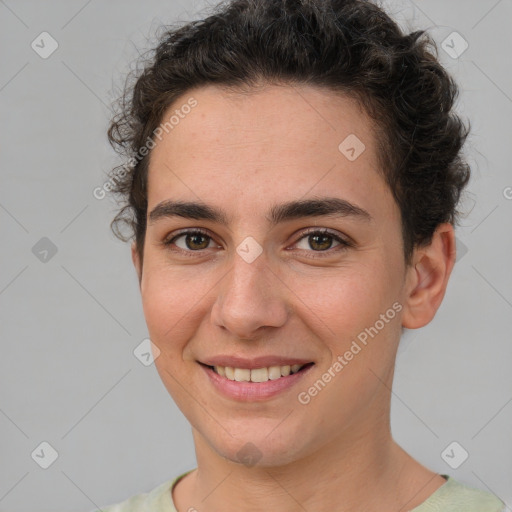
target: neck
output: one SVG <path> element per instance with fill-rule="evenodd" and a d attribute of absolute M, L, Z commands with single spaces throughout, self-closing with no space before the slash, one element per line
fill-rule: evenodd
<path fill-rule="evenodd" d="M 353 512 L 363 510 L 409 510 L 420 504 L 443 483 L 445 479 L 425 468 L 413 459 L 393 441 L 387 421 L 382 429 L 376 429 L 375 424 L 365 427 L 359 424 L 345 430 L 339 435 L 302 458 L 286 464 L 248 467 L 219 456 L 200 433 L 193 429 L 198 465 L 198 469 L 185 477 L 179 493 L 175 493 L 174 499 L 179 512 L 195 509 L 200 512 L 211 512 L 221 510 L 228 512 L 244 512 L 264 510 L 279 510 L 283 512 L 295 512 L 300 509 L 315 512 L 334 510 L 341 512 Z"/>

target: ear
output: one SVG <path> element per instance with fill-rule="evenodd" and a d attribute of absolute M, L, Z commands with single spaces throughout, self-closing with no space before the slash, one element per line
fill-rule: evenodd
<path fill-rule="evenodd" d="M 142 267 L 138 251 L 136 245 L 135 240 L 131 245 L 131 253 L 132 261 L 136 270 L 138 278 L 139 284 L 140 285 L 141 284 L 142 272 Z"/>
<path fill-rule="evenodd" d="M 438 226 L 429 245 L 415 249 L 412 262 L 412 266 L 408 268 L 406 282 L 406 295 L 404 299 L 404 310 L 402 318 L 402 326 L 413 330 L 422 327 L 432 320 L 444 297 L 450 275 L 455 262 L 456 252 L 455 236 L 453 225 L 449 223 L 443 223 Z"/>

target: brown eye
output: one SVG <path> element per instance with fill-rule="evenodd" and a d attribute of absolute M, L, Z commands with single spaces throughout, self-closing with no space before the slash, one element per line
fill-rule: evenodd
<path fill-rule="evenodd" d="M 169 246 L 175 246 L 184 251 L 192 252 L 207 249 L 212 241 L 212 238 L 204 232 L 199 230 L 190 230 L 181 233 L 164 242 L 164 245 Z"/>
<path fill-rule="evenodd" d="M 301 250 L 312 252 L 328 253 L 327 255 L 332 254 L 332 253 L 345 250 L 353 246 L 350 242 L 343 239 L 337 234 L 324 229 L 322 230 L 315 229 L 305 233 L 296 243 L 295 245 Z"/>
<path fill-rule="evenodd" d="M 208 237 L 200 233 L 190 234 L 185 235 L 185 243 L 187 248 L 192 249 L 204 249 L 208 247 L 210 241 Z"/>
<path fill-rule="evenodd" d="M 321 234 L 313 234 L 308 236 L 309 244 L 312 249 L 319 250 L 323 250 L 328 249 L 332 246 L 333 238 L 331 235 Z"/>

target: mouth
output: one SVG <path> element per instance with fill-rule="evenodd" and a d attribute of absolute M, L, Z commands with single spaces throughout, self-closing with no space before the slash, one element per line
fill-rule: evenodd
<path fill-rule="evenodd" d="M 304 364 L 280 365 L 276 365 L 251 369 L 216 365 L 209 365 L 199 362 L 203 367 L 207 368 L 216 374 L 225 379 L 230 381 L 239 382 L 264 383 L 270 381 L 275 381 L 303 372 L 315 364 L 312 361 Z"/>
<path fill-rule="evenodd" d="M 286 393 L 296 387 L 314 367 L 315 363 L 297 359 L 292 361 L 280 358 L 262 358 L 258 360 L 237 359 L 230 357 L 219 357 L 217 361 L 209 360 L 208 364 L 197 361 L 204 372 L 206 379 L 215 391 L 225 398 L 239 402 L 260 402 L 287 396 Z M 220 363 L 230 363 L 238 366 L 224 366 Z M 269 363 L 271 366 L 262 366 Z"/>

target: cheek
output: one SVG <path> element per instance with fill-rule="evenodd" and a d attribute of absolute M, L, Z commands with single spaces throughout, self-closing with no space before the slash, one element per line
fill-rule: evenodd
<path fill-rule="evenodd" d="M 370 265 L 332 269 L 327 273 L 306 277 L 297 275 L 292 281 L 291 288 L 300 299 L 297 304 L 303 306 L 303 314 L 310 317 L 315 315 L 326 328 L 330 327 L 331 338 L 334 333 L 338 338 L 345 339 L 351 336 L 357 335 L 360 330 L 374 324 L 381 314 L 391 307 L 396 298 L 392 282 L 393 278 L 379 263 L 375 262 Z"/>
<path fill-rule="evenodd" d="M 154 363 L 163 384 L 179 408 L 188 413 L 191 409 L 189 390 L 192 383 L 190 379 L 197 363 L 187 359 L 185 352 L 188 343 L 193 337 L 198 327 L 201 317 L 204 313 L 202 299 L 207 289 L 195 280 L 189 278 L 185 279 L 169 269 L 148 265 L 141 285 L 141 293 L 143 309 L 150 339 L 158 348 L 160 352 Z M 202 399 L 197 395 L 197 401 Z"/>
<path fill-rule="evenodd" d="M 322 327 L 311 327 L 329 351 L 329 358 L 323 361 L 317 380 L 309 382 L 309 386 L 302 389 L 301 400 L 309 400 L 308 408 L 316 414 L 326 416 L 325 424 L 336 425 L 344 424 L 361 411 L 362 405 L 370 403 L 376 395 L 387 391 L 381 381 L 388 382 L 387 376 L 393 367 L 397 344 L 400 336 L 399 314 L 392 305 L 397 303 L 390 277 L 376 266 L 359 272 L 348 271 L 335 279 L 325 280 L 310 288 L 310 303 L 299 314 Z M 314 319 L 315 315 L 321 319 L 321 323 Z"/>
<path fill-rule="evenodd" d="M 367 392 L 371 394 L 374 385 L 378 385 L 378 379 L 371 371 L 380 376 L 385 375 L 393 365 L 398 341 L 400 337 L 400 306 L 396 277 L 390 269 L 384 268 L 383 264 L 375 261 L 370 265 L 362 267 L 341 269 L 329 279 L 310 280 L 307 285 L 308 292 L 304 299 L 304 306 L 298 314 L 303 318 L 309 318 L 311 323 L 309 327 L 321 340 L 328 350 L 330 359 L 323 362 L 322 371 L 330 371 L 335 374 L 333 389 L 345 396 L 345 390 L 360 389 L 363 394 Z M 333 366 L 340 356 L 342 368 Z"/>
<path fill-rule="evenodd" d="M 208 293 L 212 286 L 200 279 L 185 278 L 181 275 L 168 269 L 154 267 L 146 269 L 141 285 L 141 292 L 143 311 L 151 338 L 159 347 L 163 351 L 174 351 L 182 347 L 200 321 Z"/>

